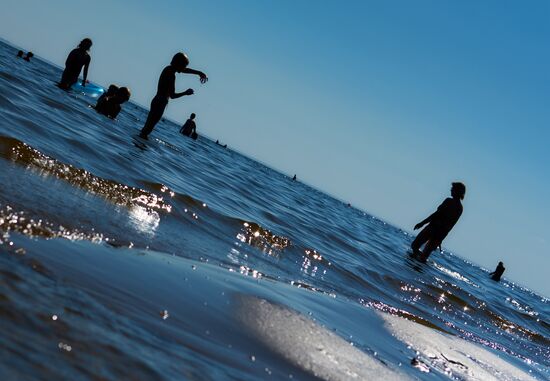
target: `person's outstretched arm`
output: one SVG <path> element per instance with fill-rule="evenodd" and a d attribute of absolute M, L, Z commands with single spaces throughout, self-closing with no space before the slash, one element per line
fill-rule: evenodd
<path fill-rule="evenodd" d="M 437 213 L 437 211 L 436 211 L 425 219 L 414 226 L 414 230 L 420 229 L 423 226 L 430 222 Z"/>
<path fill-rule="evenodd" d="M 183 73 L 198 75 L 200 78 L 200 82 L 204 84 L 205 83 L 208 81 L 208 78 L 205 73 L 202 72 L 194 69 L 189 68 L 185 68 L 183 71 Z"/>
<path fill-rule="evenodd" d="M 186 91 L 179 93 L 172 92 L 170 98 L 175 99 L 179 98 L 183 96 L 190 95 L 194 94 L 194 90 L 192 89 L 187 89 Z"/>
<path fill-rule="evenodd" d="M 88 59 L 86 64 L 84 65 L 83 76 L 82 86 L 85 87 L 87 79 L 89 66 L 90 62 L 90 59 Z"/>

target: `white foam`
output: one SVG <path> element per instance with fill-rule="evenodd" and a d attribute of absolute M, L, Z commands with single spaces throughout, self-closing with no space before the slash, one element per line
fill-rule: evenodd
<path fill-rule="evenodd" d="M 405 343 L 418 352 L 417 357 L 421 366 L 425 366 L 429 369 L 436 370 L 452 379 L 468 380 L 499 381 L 513 381 L 536 380 L 527 373 L 517 368 L 486 348 L 454 336 L 448 335 L 396 316 L 380 313 L 387 327 L 397 339 Z"/>
<path fill-rule="evenodd" d="M 375 358 L 354 347 L 350 343 L 299 313 L 289 309 L 255 297 L 243 296 L 239 315 L 240 320 L 269 348 L 279 354 L 298 367 L 323 380 L 407 380 L 412 379 L 405 374 L 391 369 Z"/>

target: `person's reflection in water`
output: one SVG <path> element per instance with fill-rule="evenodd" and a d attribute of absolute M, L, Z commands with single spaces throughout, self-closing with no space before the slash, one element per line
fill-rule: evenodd
<path fill-rule="evenodd" d="M 175 88 L 176 73 L 194 74 L 199 76 L 201 84 L 207 82 L 208 78 L 203 72 L 186 67 L 189 65 L 189 60 L 185 54 L 180 52 L 174 55 L 170 64 L 164 68 L 160 76 L 157 89 L 157 93 L 151 102 L 150 110 L 145 124 L 140 133 L 141 138 L 147 139 L 149 134 L 151 133 L 155 126 L 161 119 L 170 99 L 175 99 L 183 96 L 190 95 L 194 93 L 193 89 L 188 89 L 184 92 L 176 93 Z"/>
<path fill-rule="evenodd" d="M 65 63 L 65 68 L 58 86 L 63 89 L 67 90 L 78 81 L 78 78 L 82 69 L 84 68 L 82 86 L 85 86 L 87 79 L 89 66 L 91 59 L 89 52 L 92 45 L 92 40 L 88 38 L 84 38 L 80 43 L 77 48 L 73 49 L 68 56 Z"/>
<path fill-rule="evenodd" d="M 491 275 L 491 279 L 496 281 L 500 281 L 501 277 L 503 274 L 505 270 L 505 268 L 503 264 L 503 262 L 499 262 L 494 272 L 493 272 L 488 275 Z"/>
<path fill-rule="evenodd" d="M 463 208 L 461 202 L 465 195 L 466 189 L 465 184 L 458 182 L 452 183 L 451 194 L 452 198 L 447 198 L 437 209 L 434 213 L 416 225 L 413 230 L 416 230 L 427 224 L 428 224 L 417 236 L 411 244 L 411 248 L 419 260 L 425 262 L 434 249 L 441 246 L 443 240 L 454 226 L 462 214 Z M 425 244 L 424 249 L 420 252 L 420 247 Z"/>

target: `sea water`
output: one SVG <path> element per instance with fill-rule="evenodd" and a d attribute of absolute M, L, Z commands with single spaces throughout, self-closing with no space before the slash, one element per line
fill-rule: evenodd
<path fill-rule="evenodd" d="M 54 86 L 62 70 L 36 57 L 30 63 L 16 58 L 16 48 L 0 41 L 0 373 L 0 380 L 314 380 L 415 379 L 438 380 L 513 380 L 550 379 L 549 299 L 507 280 L 498 283 L 490 280 L 487 271 L 448 251 L 433 254 L 427 265 L 408 258 L 411 234 L 344 203 L 202 136 L 195 141 L 179 135 L 179 126 L 169 121 L 160 122 L 148 142 L 136 137 L 148 111 L 129 101 L 115 122 L 98 114 L 91 107 L 95 100 L 75 91 L 67 93 Z"/>

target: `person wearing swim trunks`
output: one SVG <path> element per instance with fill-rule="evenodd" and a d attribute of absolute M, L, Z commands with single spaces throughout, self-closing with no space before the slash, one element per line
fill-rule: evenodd
<path fill-rule="evenodd" d="M 465 196 L 466 188 L 464 184 L 459 182 L 452 183 L 451 194 L 452 198 L 445 199 L 435 212 L 424 220 L 414 226 L 414 230 L 420 229 L 424 225 L 428 224 L 417 236 L 411 244 L 411 248 L 413 252 L 421 261 L 425 262 L 430 255 L 438 246 L 441 247 L 442 242 L 461 216 L 463 209 L 461 202 Z M 420 252 L 420 247 L 425 244 L 424 249 Z"/>
<path fill-rule="evenodd" d="M 59 87 L 65 90 L 70 89 L 72 85 L 78 82 L 78 78 L 83 68 L 83 77 L 82 86 L 86 85 L 89 66 L 91 59 L 89 52 L 92 45 L 92 40 L 88 38 L 84 38 L 80 43 L 77 48 L 73 49 L 69 54 L 66 60 L 64 69 L 61 80 L 59 83 Z"/>
<path fill-rule="evenodd" d="M 150 110 L 145 124 L 140 133 L 140 137 L 146 139 L 160 120 L 170 99 L 176 99 L 187 95 L 191 95 L 195 92 L 191 88 L 179 93 L 175 93 L 175 87 L 176 73 L 194 74 L 200 76 L 200 82 L 204 84 L 209 80 L 205 73 L 187 67 L 189 64 L 189 59 L 185 54 L 180 52 L 174 55 L 172 59 L 171 64 L 164 68 L 160 75 L 157 89 L 157 93 L 151 102 Z"/>

